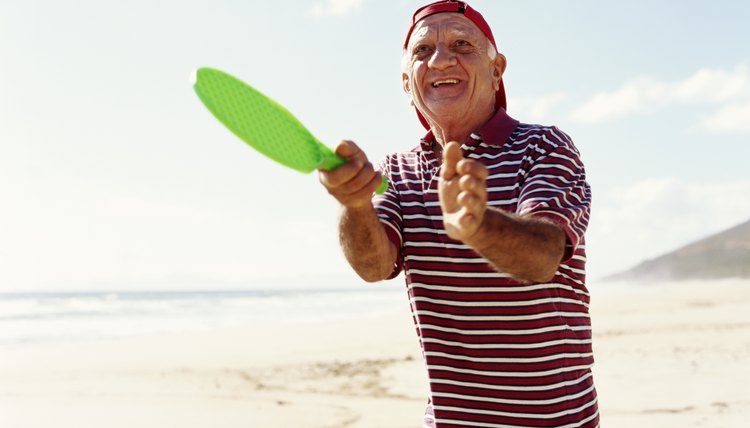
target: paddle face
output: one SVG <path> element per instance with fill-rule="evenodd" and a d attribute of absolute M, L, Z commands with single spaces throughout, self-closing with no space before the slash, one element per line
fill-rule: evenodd
<path fill-rule="evenodd" d="M 296 118 L 282 106 L 242 81 L 224 72 L 210 68 L 201 68 L 195 71 L 194 89 L 204 104 L 224 125 L 245 142 L 266 156 L 286 166 L 305 173 L 313 171 L 328 156 L 335 155 L 318 141 Z"/>
<path fill-rule="evenodd" d="M 194 75 L 194 89 L 201 100 L 213 115 L 237 136 L 259 152 L 281 164 L 304 173 L 308 173 L 316 169 L 331 170 L 345 163 L 345 159 L 338 156 L 329 148 L 320 142 L 285 108 L 244 82 L 224 72 L 211 68 L 198 68 Z M 388 183 L 385 176 L 376 192 L 382 194 L 387 189 Z"/>

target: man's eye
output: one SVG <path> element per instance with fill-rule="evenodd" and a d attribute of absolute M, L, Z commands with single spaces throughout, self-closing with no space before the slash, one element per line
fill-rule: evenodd
<path fill-rule="evenodd" d="M 413 56 L 416 58 L 420 59 L 425 58 L 425 57 L 430 55 L 432 49 L 430 46 L 426 45 L 419 45 L 414 48 L 413 52 Z"/>
<path fill-rule="evenodd" d="M 455 42 L 455 46 L 459 47 L 470 46 L 472 45 L 467 41 L 463 40 L 458 40 Z"/>

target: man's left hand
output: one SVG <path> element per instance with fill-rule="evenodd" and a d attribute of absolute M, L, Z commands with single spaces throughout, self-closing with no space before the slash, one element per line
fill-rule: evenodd
<path fill-rule="evenodd" d="M 464 242 L 466 242 L 477 233 L 482 223 L 487 207 L 487 197 L 486 180 L 488 173 L 486 167 L 478 161 L 463 158 L 459 144 L 455 142 L 450 142 L 443 149 L 443 161 L 438 188 L 439 197 L 442 210 L 444 226 L 450 238 Z"/>

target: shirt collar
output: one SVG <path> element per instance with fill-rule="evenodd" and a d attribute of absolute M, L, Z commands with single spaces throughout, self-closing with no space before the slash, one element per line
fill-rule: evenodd
<path fill-rule="evenodd" d="M 470 138 L 464 143 L 468 145 L 472 146 L 482 142 L 489 145 L 498 146 L 502 146 L 508 139 L 519 123 L 519 121 L 509 116 L 504 109 L 499 108 L 491 119 L 483 125 L 479 131 L 471 134 Z M 421 141 L 421 150 L 431 150 L 435 140 L 434 135 L 430 129 Z"/>

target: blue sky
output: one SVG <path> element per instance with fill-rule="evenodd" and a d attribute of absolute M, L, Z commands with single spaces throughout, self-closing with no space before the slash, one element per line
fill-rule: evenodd
<path fill-rule="evenodd" d="M 317 183 L 317 178 L 284 169 L 253 152 L 223 128 L 200 104 L 188 80 L 195 66 L 213 66 L 237 75 L 285 105 L 322 140 L 332 145 L 344 137 L 357 141 L 375 161 L 388 152 L 411 148 L 423 133 L 400 87 L 400 49 L 408 16 L 422 1 L 387 2 L 370 0 L 279 1 L 197 1 L 0 2 L 0 231 L 0 291 L 27 290 L 238 288 L 349 286 L 360 283 L 341 257 L 336 236 L 337 205 Z M 750 218 L 750 31 L 745 21 L 750 9 L 744 1 L 685 2 L 505 1 L 473 1 L 490 23 L 509 65 L 505 77 L 510 114 L 522 121 L 558 125 L 576 141 L 586 164 L 594 194 L 592 221 L 588 232 L 589 274 L 593 280 Z"/>

